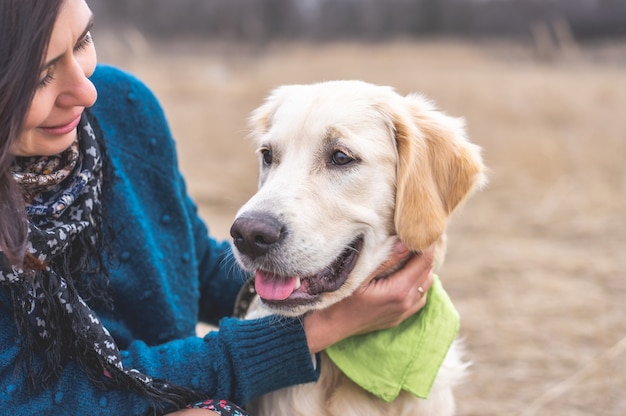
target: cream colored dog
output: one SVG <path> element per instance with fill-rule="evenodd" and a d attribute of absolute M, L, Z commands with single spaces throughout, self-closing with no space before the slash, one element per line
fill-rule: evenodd
<path fill-rule="evenodd" d="M 419 95 L 401 96 L 389 88 L 358 81 L 335 81 L 308 85 L 279 86 L 251 116 L 252 136 L 258 147 L 260 162 L 259 190 L 239 211 L 231 229 L 235 256 L 245 269 L 255 273 L 256 290 L 263 303 L 253 307 L 249 317 L 273 313 L 294 316 L 326 307 L 350 295 L 388 256 L 395 241 L 399 238 L 413 251 L 421 251 L 436 244 L 436 264 L 441 265 L 445 250 L 445 228 L 450 215 L 471 192 L 485 182 L 479 148 L 467 141 L 462 121 L 437 111 L 429 101 Z M 454 343 L 438 374 L 427 401 L 403 392 L 391 403 L 383 402 L 354 384 L 322 353 L 320 381 L 273 392 L 250 405 L 253 415 L 429 415 L 444 416 L 454 413 L 453 387 L 462 376 L 465 366 L 460 357 L 459 346 Z"/>

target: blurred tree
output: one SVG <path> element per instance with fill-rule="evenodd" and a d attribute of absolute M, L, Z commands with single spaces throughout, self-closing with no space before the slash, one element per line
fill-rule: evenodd
<path fill-rule="evenodd" d="M 299 38 L 329 39 L 341 37 L 376 39 L 394 36 L 449 34 L 522 36 L 531 37 L 533 24 L 538 20 L 555 20 L 566 21 L 576 39 L 603 36 L 626 36 L 626 0 L 241 0 L 88 0 L 98 18 L 99 26 L 133 25 L 146 34 L 157 36 L 207 36 L 230 39 L 255 41 L 279 38 Z"/>

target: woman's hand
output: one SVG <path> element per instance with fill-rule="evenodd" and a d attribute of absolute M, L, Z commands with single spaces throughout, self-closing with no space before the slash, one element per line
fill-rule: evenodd
<path fill-rule="evenodd" d="M 373 279 L 382 272 L 391 269 L 408 256 L 409 252 L 405 244 L 397 243 L 389 259 L 351 296 L 324 310 L 311 312 L 304 317 L 304 326 L 310 351 L 316 353 L 347 337 L 396 326 L 404 320 L 418 311 L 426 304 L 426 293 L 432 284 L 433 249 L 411 257 L 402 268 L 384 279 Z"/>

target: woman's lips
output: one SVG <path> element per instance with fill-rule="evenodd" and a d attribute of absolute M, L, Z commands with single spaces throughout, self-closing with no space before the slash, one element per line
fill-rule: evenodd
<path fill-rule="evenodd" d="M 46 127 L 40 127 L 40 129 L 51 135 L 64 135 L 69 133 L 75 129 L 78 125 L 80 121 L 81 115 L 81 113 L 69 122 L 65 124 L 56 126 Z"/>

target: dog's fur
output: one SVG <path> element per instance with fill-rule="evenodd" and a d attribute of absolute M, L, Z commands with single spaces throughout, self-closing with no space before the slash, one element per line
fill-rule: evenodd
<path fill-rule="evenodd" d="M 284 294 L 256 309 L 254 315 L 274 313 L 295 317 L 313 309 L 322 309 L 350 295 L 388 256 L 395 241 L 399 238 L 413 251 L 422 251 L 436 244 L 435 267 L 442 263 L 445 250 L 445 228 L 450 215 L 471 192 L 485 182 L 484 169 L 479 148 L 467 141 L 462 121 L 436 110 L 428 100 L 417 94 L 401 96 L 389 88 L 358 81 L 334 81 L 315 84 L 278 87 L 251 116 L 252 137 L 260 150 L 259 191 L 238 211 L 232 230 L 235 257 L 246 270 L 265 274 L 265 280 L 287 281 L 292 276 L 299 276 L 293 294 L 283 300 Z M 465 366 L 460 357 L 459 346 L 456 341 L 447 356 L 427 400 L 422 400 L 404 392 L 389 405 L 356 386 L 322 353 L 320 381 L 274 392 L 251 404 L 254 415 L 449 415 L 454 413 L 453 387 L 461 377 Z M 336 268 L 336 259 L 351 257 L 353 263 Z M 352 269 L 336 283 L 331 280 L 345 269 Z"/>

